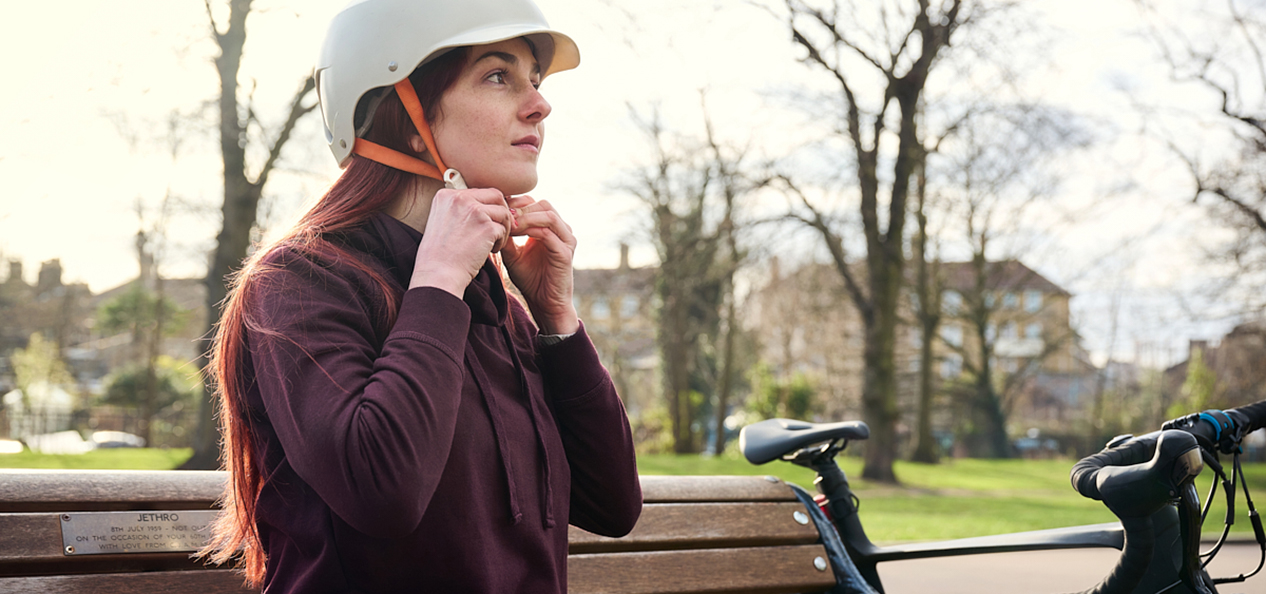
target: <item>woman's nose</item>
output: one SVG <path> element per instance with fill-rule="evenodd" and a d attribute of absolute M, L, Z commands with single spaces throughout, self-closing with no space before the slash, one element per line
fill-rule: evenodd
<path fill-rule="evenodd" d="M 532 88 L 528 92 L 521 109 L 521 115 L 525 120 L 534 122 L 545 119 L 550 113 L 552 109 L 551 105 L 545 99 L 538 89 Z"/>

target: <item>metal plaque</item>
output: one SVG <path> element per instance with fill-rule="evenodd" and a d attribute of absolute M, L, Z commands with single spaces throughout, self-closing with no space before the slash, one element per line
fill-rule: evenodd
<path fill-rule="evenodd" d="M 213 510 L 163 510 L 157 511 L 64 513 L 60 517 L 64 555 L 117 554 L 196 551 L 205 545 L 209 535 L 208 526 L 218 513 Z"/>

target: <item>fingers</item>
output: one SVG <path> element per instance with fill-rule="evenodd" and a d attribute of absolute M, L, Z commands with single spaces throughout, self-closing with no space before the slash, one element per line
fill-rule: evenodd
<path fill-rule="evenodd" d="M 517 261 L 521 254 L 521 249 L 509 236 L 502 243 L 498 252 L 501 255 L 506 266 L 513 266 Z"/>
<path fill-rule="evenodd" d="M 483 221 L 496 228 L 488 229 L 492 234 L 492 251 L 499 251 L 508 239 L 514 227 L 514 218 L 509 209 L 506 198 L 499 190 L 488 188 L 477 188 L 464 190 L 442 189 L 436 194 L 435 202 L 457 210 L 465 210 L 468 216 L 474 216 L 476 223 Z"/>
<path fill-rule="evenodd" d="M 444 198 L 454 200 L 470 199 L 478 202 L 484 204 L 509 208 L 506 198 L 499 190 L 491 188 L 480 188 L 463 190 L 445 189 L 439 190 L 436 194 L 436 198 Z"/>
<path fill-rule="evenodd" d="M 515 225 L 512 231 L 512 235 L 528 235 L 534 237 L 538 237 L 529 231 L 533 229 L 543 228 L 551 231 L 553 236 L 570 247 L 575 247 L 576 241 L 572 229 L 561 217 L 548 201 L 534 201 L 530 204 L 522 207 L 513 206 L 519 201 L 511 199 L 511 205 L 515 219 Z M 550 236 L 545 234 L 542 239 Z"/>
<path fill-rule="evenodd" d="M 524 209 L 536 203 L 534 199 L 527 195 L 520 195 L 516 196 L 513 196 L 507 199 L 507 204 L 509 208 L 516 209 Z"/>

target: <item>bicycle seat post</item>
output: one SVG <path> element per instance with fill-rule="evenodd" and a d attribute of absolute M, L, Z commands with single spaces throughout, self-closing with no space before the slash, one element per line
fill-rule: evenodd
<path fill-rule="evenodd" d="M 857 509 L 853 501 L 853 496 L 850 485 L 845 474 L 832 456 L 821 460 L 816 460 L 812 468 L 818 474 L 814 482 L 819 492 L 826 497 L 828 511 L 833 519 L 837 522 L 856 513 Z"/>

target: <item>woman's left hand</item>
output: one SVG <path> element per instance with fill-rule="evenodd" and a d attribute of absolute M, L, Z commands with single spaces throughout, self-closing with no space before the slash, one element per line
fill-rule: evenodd
<path fill-rule="evenodd" d="M 547 201 L 536 201 L 528 196 L 518 196 L 507 199 L 514 219 L 511 236 L 528 236 L 527 242 L 520 246 L 510 239 L 500 251 L 511 280 L 524 296 L 540 331 L 545 334 L 570 334 L 579 330 L 579 321 L 573 302 L 573 272 L 572 265 L 576 241 L 571 229 Z"/>

